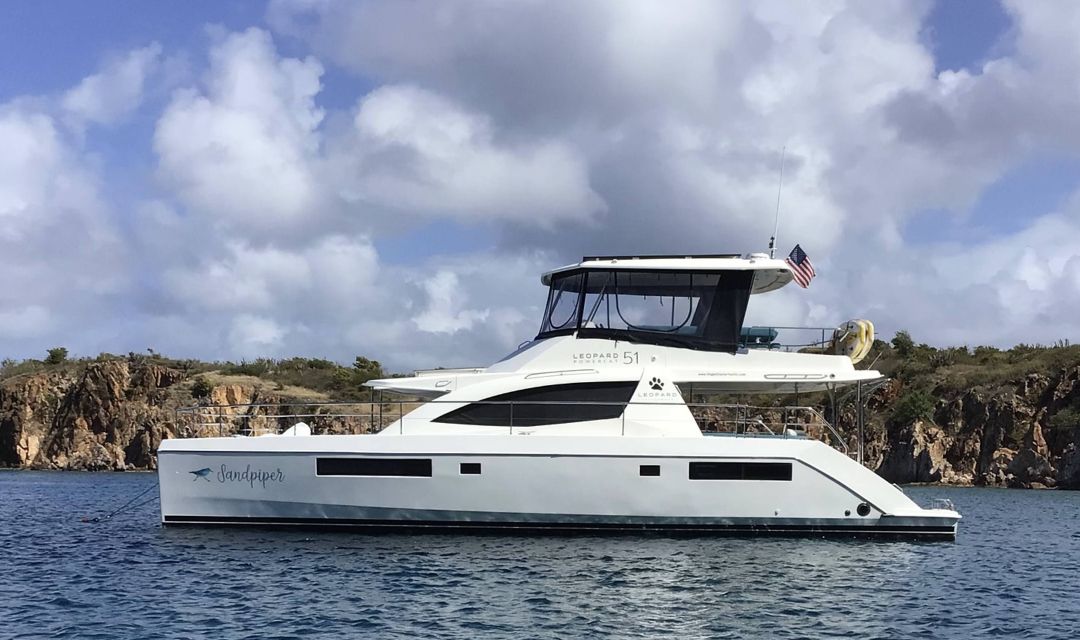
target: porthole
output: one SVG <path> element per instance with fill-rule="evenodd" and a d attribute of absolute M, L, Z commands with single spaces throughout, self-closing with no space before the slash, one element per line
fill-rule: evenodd
<path fill-rule="evenodd" d="M 869 515 L 871 511 L 871 507 L 868 503 L 862 502 L 857 507 L 857 511 L 858 515 L 864 517 Z"/>

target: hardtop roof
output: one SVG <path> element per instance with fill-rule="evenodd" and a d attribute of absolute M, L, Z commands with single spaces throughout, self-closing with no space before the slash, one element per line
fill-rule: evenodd
<path fill-rule="evenodd" d="M 762 293 L 780 288 L 792 280 L 791 268 L 782 260 L 770 258 L 765 254 L 751 254 L 744 256 L 737 254 L 710 254 L 702 255 L 586 256 L 578 263 L 564 266 L 544 273 L 540 279 L 545 286 L 550 285 L 552 278 L 557 275 L 582 270 L 656 270 L 713 272 L 718 271 L 756 271 L 751 293 Z"/>

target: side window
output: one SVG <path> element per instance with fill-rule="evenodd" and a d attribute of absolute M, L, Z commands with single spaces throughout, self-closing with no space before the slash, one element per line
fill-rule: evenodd
<path fill-rule="evenodd" d="M 335 458 L 321 457 L 316 460 L 317 475 L 322 476 L 399 476 L 432 477 L 432 459 L 378 458 L 368 458 L 346 457 Z"/>
<path fill-rule="evenodd" d="M 689 462 L 689 480 L 755 480 L 778 481 L 792 481 L 792 463 L 764 462 Z"/>
<path fill-rule="evenodd" d="M 636 387 L 637 382 L 602 382 L 549 386 L 523 390 L 499 395 L 453 410 L 433 420 L 442 423 L 526 427 L 617 418 L 621 416 Z"/>

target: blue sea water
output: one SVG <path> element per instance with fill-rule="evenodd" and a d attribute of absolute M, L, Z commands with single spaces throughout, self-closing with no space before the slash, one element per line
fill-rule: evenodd
<path fill-rule="evenodd" d="M 883 638 L 1080 638 L 1080 492 L 915 487 L 906 489 L 919 502 L 938 496 L 951 498 L 964 516 L 957 542 L 892 542 L 802 538 L 542 537 L 321 533 L 245 530 L 160 528 L 156 502 L 94 524 L 80 521 L 116 508 L 156 482 L 155 474 L 0 473 L 0 638 L 297 638 L 301 637 L 504 638 L 805 638 L 828 637 Z"/>

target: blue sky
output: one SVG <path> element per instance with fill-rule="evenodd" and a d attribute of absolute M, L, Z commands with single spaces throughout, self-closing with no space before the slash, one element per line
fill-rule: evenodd
<path fill-rule="evenodd" d="M 933 51 L 937 70 L 976 69 L 996 55 L 1009 52 L 1008 32 L 1011 26 L 1011 19 L 1000 3 L 994 0 L 939 0 L 934 3 L 925 23 L 925 35 Z"/>
<path fill-rule="evenodd" d="M 565 3 L 211 2 L 161 3 L 11 2 L 0 5 L 0 142 L 8 152 L 0 167 L 0 264 L 10 285 L 0 297 L 0 357 L 30 357 L 60 343 L 81 354 L 144 349 L 215 358 L 302 354 L 343 360 L 363 352 L 401 368 L 492 360 L 535 332 L 540 272 L 584 253 L 749 251 L 768 238 L 779 147 L 790 149 L 781 244 L 799 241 L 821 267 L 822 277 L 809 292 L 782 292 L 751 308 L 756 320 L 815 324 L 873 315 L 886 334 L 905 327 L 927 342 L 1010 344 L 1042 326 L 1047 342 L 1078 329 L 1070 306 L 1047 302 L 1080 288 L 1080 247 L 1073 246 L 1080 164 L 1071 115 L 1080 102 L 1069 82 L 1079 70 L 1068 33 L 1080 10 L 1055 4 L 977 1 L 791 7 L 783 3 Z M 881 274 L 882 261 L 903 277 Z"/>

